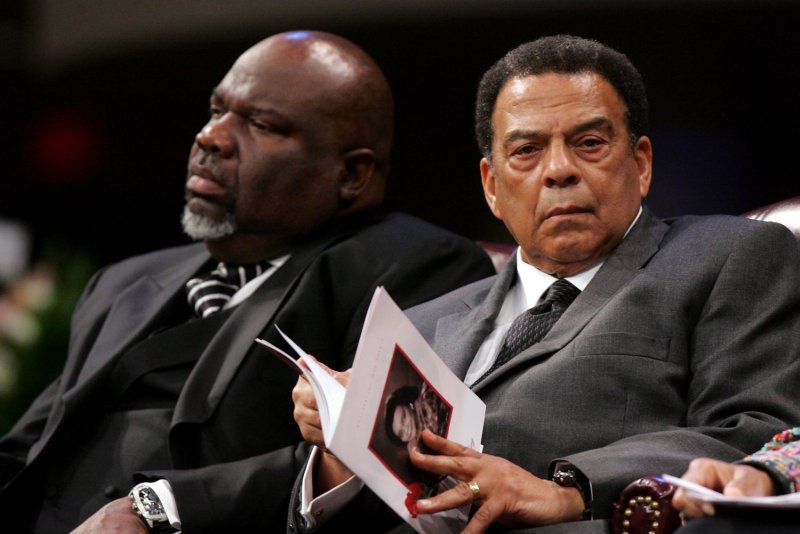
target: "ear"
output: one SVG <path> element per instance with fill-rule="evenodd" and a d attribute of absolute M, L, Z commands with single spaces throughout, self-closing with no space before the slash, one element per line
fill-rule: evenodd
<path fill-rule="evenodd" d="M 495 217 L 502 220 L 501 214 L 496 201 L 496 181 L 495 176 L 491 162 L 485 157 L 480 160 L 480 169 L 482 184 L 486 201 L 490 209 Z"/>
<path fill-rule="evenodd" d="M 653 155 L 652 148 L 652 144 L 648 136 L 641 136 L 638 140 L 634 149 L 634 156 L 637 165 L 638 171 L 640 194 L 642 199 L 646 198 L 651 184 L 652 172 L 652 161 Z"/>
<path fill-rule="evenodd" d="M 360 148 L 346 152 L 343 157 L 344 169 L 339 184 L 339 192 L 340 200 L 346 204 L 350 204 L 358 198 L 370 185 L 374 178 L 375 173 L 376 159 L 374 152 L 370 149 L 366 148 Z"/>

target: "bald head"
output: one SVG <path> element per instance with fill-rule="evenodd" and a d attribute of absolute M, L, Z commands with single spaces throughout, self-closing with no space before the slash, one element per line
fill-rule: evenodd
<path fill-rule="evenodd" d="M 311 105 L 337 127 L 342 152 L 365 148 L 374 152 L 374 171 L 376 176 L 360 201 L 375 204 L 382 202 L 386 176 L 388 173 L 394 126 L 394 107 L 392 93 L 382 71 L 369 55 L 351 41 L 336 35 L 324 32 L 303 30 L 277 34 L 261 41 L 242 54 L 237 62 L 252 62 L 257 65 L 269 64 L 273 69 L 279 65 L 286 69 L 279 79 L 274 79 L 273 83 L 284 86 L 288 92 L 301 85 L 310 88 L 306 95 L 306 105 Z"/>
<path fill-rule="evenodd" d="M 299 31 L 279 34 L 263 40 L 244 52 L 213 91 L 210 101 L 210 120 L 196 136 L 189 163 L 184 229 L 193 239 L 204 239 L 213 256 L 224 261 L 246 262 L 248 254 L 267 256 L 293 248 L 300 240 L 326 226 L 330 221 L 359 213 L 382 203 L 393 135 L 393 105 L 391 92 L 381 70 L 363 50 L 344 38 L 321 32 Z"/>

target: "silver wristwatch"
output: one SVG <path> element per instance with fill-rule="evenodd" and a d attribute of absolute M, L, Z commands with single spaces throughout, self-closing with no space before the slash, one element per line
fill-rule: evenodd
<path fill-rule="evenodd" d="M 177 531 L 172 527 L 162 504 L 155 490 L 146 483 L 135 485 L 128 496 L 132 499 L 132 508 L 135 513 L 140 516 L 151 532 L 159 534 L 164 533 L 173 533 Z"/>

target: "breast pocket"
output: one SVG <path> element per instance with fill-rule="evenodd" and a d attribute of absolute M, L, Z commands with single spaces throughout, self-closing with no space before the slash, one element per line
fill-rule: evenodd
<path fill-rule="evenodd" d="M 663 361 L 668 359 L 669 352 L 670 338 L 656 338 L 625 332 L 607 333 L 586 336 L 576 340 L 574 350 L 574 357 L 580 357 L 606 355 L 637 356 Z"/>

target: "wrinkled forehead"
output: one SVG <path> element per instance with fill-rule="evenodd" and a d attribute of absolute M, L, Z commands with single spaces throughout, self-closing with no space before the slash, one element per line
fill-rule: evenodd
<path fill-rule="evenodd" d="M 555 73 L 551 72 L 510 78 L 503 86 L 498 96 L 492 117 L 493 128 L 496 136 L 502 136 L 505 129 L 526 127 L 531 128 L 562 125 L 566 127 L 575 122 L 583 122 L 603 117 L 616 124 L 621 121 L 624 127 L 625 106 L 617 92 L 606 79 L 598 74 L 588 71 L 571 74 Z"/>

